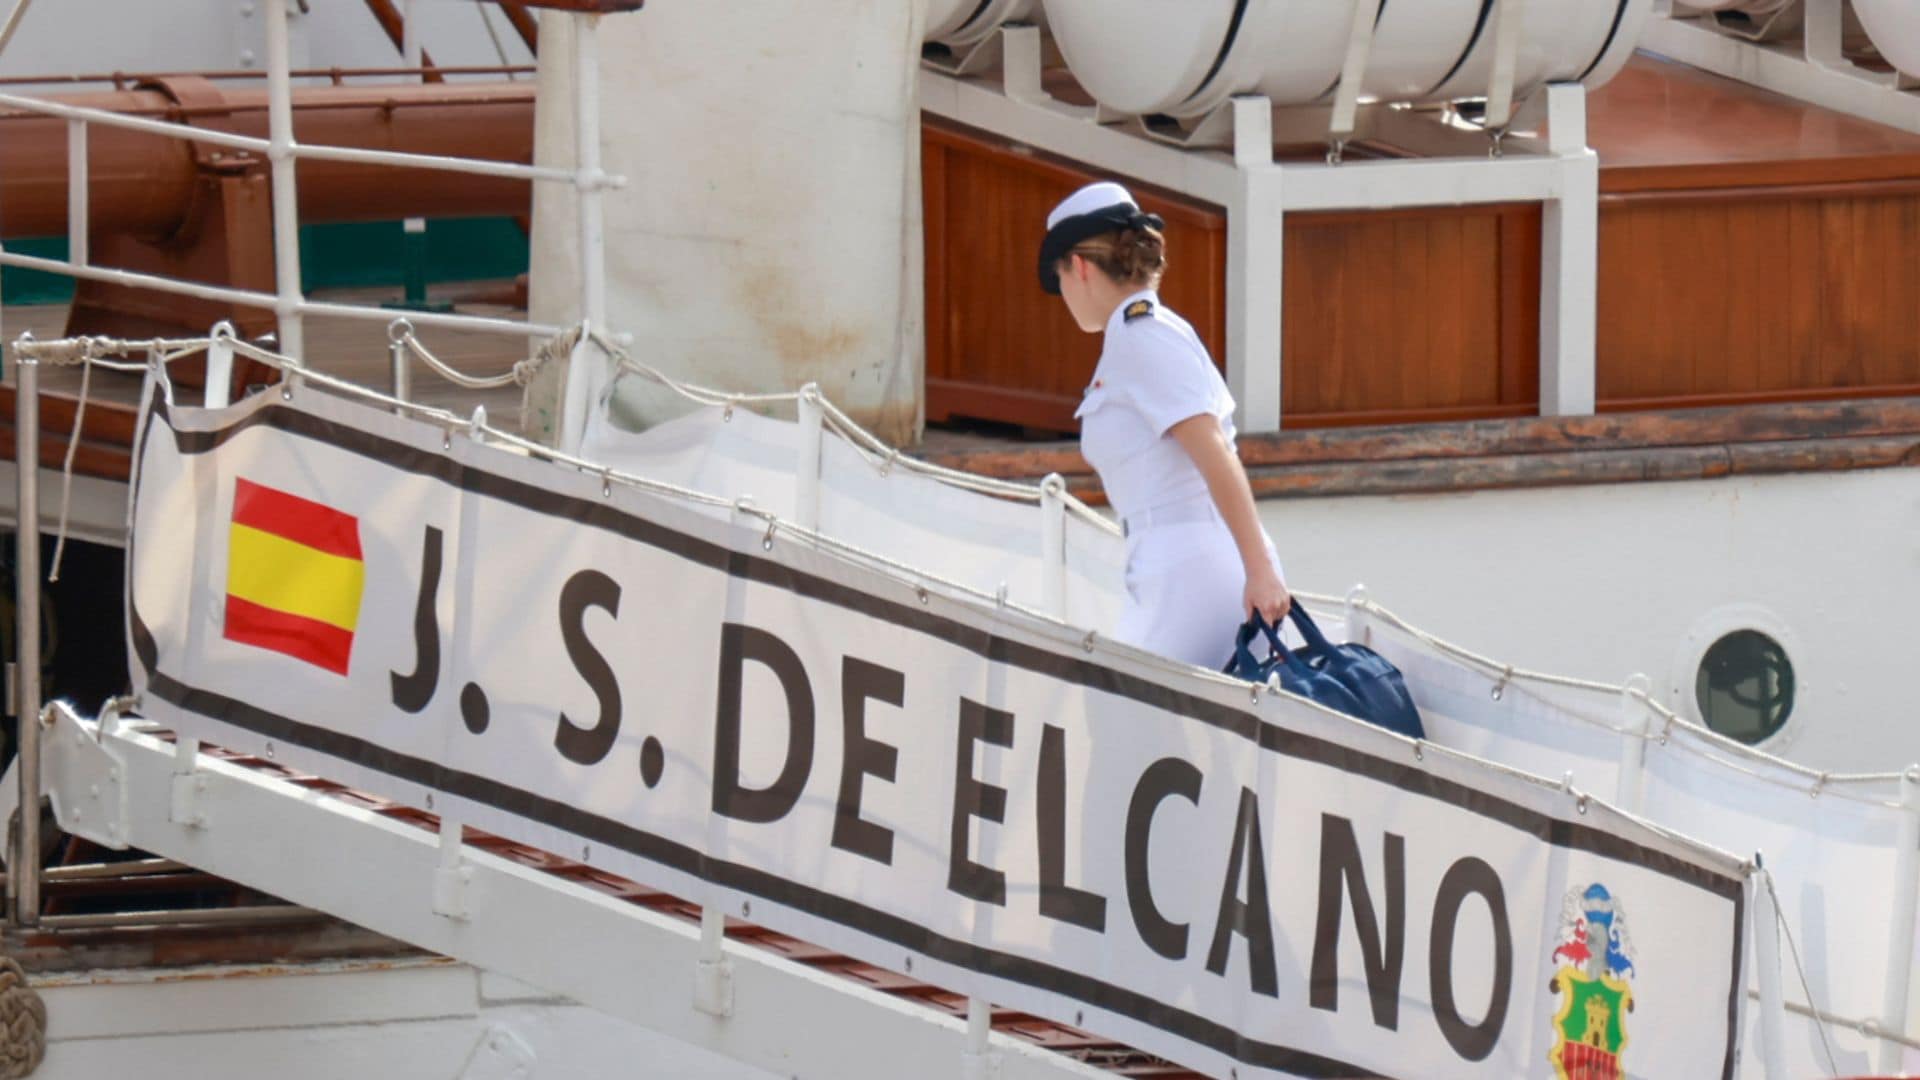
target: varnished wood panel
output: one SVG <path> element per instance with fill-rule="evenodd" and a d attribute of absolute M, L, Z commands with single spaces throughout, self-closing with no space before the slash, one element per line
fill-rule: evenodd
<path fill-rule="evenodd" d="M 923 159 L 927 247 L 927 336 L 928 416 L 935 420 L 958 414 L 1063 431 L 1075 430 L 1072 415 L 1098 359 L 1101 338 L 1078 330 L 1061 301 L 1040 291 L 1035 262 L 1047 215 L 1059 201 L 1096 177 L 1056 161 L 932 122 L 924 128 Z M 1145 208 L 1166 218 L 1169 267 L 1162 291 L 1163 301 L 1190 321 L 1219 363 L 1225 348 L 1225 218 L 1221 212 L 1137 184 L 1129 186 Z"/>
<path fill-rule="evenodd" d="M 1476 207 L 1360 214 L 1301 214 L 1289 218 L 1286 239 L 1284 422 L 1293 427 L 1525 415 L 1537 410 L 1539 212 L 1533 207 Z M 1099 354 L 1100 338 L 1077 331 L 1059 300 L 1041 294 L 1034 276 L 1034 254 L 1046 215 L 1063 196 L 1096 177 L 1073 166 L 932 120 L 923 141 L 927 224 L 928 417 L 964 415 L 1063 431 L 1074 430 L 1072 413 Z M 1192 322 L 1219 364 L 1225 364 L 1226 221 L 1223 212 L 1135 185 L 1137 197 L 1168 220 L 1170 266 L 1162 298 Z"/>
<path fill-rule="evenodd" d="M 1538 410 L 1539 211 L 1534 207 L 1502 206 L 1292 215 L 1285 238 L 1283 425 L 1305 427 L 1520 415 Z"/>
<path fill-rule="evenodd" d="M 1617 197 L 1604 206 L 1601 218 L 1597 387 L 1602 407 L 1612 409 L 1914 392 L 1920 385 L 1920 194 L 1814 195 L 1783 189 L 1766 199 L 1747 191 L 1721 200 Z"/>

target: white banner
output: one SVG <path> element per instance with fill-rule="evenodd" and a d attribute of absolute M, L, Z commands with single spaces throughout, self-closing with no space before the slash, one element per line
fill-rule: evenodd
<path fill-rule="evenodd" d="M 186 734 L 310 770 L 617 873 L 870 962 L 1123 1041 L 1216 1076 L 1732 1077 L 1741 1016 L 1744 880 L 1739 863 L 1571 798 L 1555 786 L 1405 741 L 1286 696 L 1164 667 L 1078 633 L 834 558 L 744 516 L 732 520 L 309 390 L 209 411 L 152 403 L 142 426 L 129 557 L 131 651 L 146 713 Z"/>

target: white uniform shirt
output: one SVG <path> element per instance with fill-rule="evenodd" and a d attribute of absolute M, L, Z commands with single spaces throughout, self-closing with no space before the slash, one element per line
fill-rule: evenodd
<path fill-rule="evenodd" d="M 1144 511 L 1210 497 L 1205 480 L 1190 455 L 1167 431 L 1179 422 L 1204 413 L 1218 418 L 1230 444 L 1235 436 L 1233 399 L 1201 340 L 1186 321 L 1163 306 L 1152 289 L 1131 295 L 1113 314 L 1106 329 L 1103 353 L 1076 417 L 1082 421 L 1081 452 L 1098 473 L 1112 507 L 1123 520 Z"/>

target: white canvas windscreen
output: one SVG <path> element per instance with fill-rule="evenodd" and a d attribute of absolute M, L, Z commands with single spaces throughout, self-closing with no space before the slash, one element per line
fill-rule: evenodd
<path fill-rule="evenodd" d="M 1039 504 L 996 497 L 956 487 L 897 465 L 888 468 L 828 431 L 821 449 L 818 531 L 861 550 L 992 596 L 1004 589 L 1008 601 L 1039 612 L 1048 610 L 1042 579 L 1043 508 Z M 582 456 L 617 469 L 733 501 L 747 497 L 756 507 L 789 522 L 796 521 L 796 468 L 800 455 L 800 425 L 741 409 L 706 408 L 640 433 L 623 432 L 597 415 L 589 424 Z M 1106 634 L 1118 620 L 1125 563 L 1124 540 L 1070 512 L 1064 520 L 1066 623 Z M 732 509 L 712 506 L 709 512 L 726 517 Z"/>

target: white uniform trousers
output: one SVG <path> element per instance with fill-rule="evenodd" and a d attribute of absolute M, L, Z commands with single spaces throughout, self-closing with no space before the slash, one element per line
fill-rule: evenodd
<path fill-rule="evenodd" d="M 1219 670 L 1232 658 L 1236 630 L 1244 621 L 1245 572 L 1239 551 L 1225 523 L 1215 514 L 1204 520 L 1148 525 L 1128 533 L 1127 599 L 1114 634 L 1118 640 L 1141 649 L 1198 666 Z M 1269 540 L 1267 549 L 1278 573 L 1280 564 Z"/>

